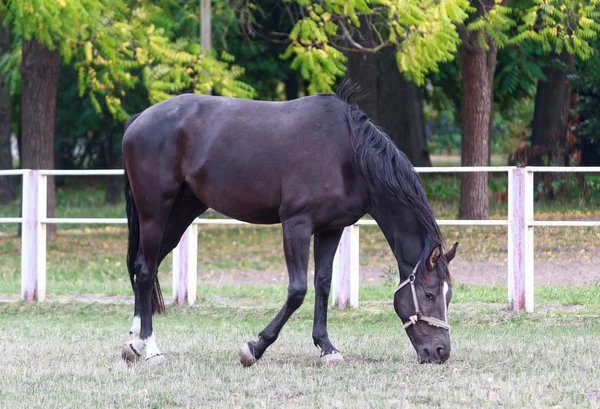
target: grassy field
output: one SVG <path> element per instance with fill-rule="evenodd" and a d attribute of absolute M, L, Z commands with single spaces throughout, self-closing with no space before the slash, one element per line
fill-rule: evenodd
<path fill-rule="evenodd" d="M 237 352 L 242 343 L 253 338 L 272 319 L 285 298 L 287 281 L 279 227 L 202 227 L 199 236 L 199 298 L 197 306 L 182 309 L 169 306 L 167 316 L 154 320 L 159 344 L 168 361 L 165 366 L 149 370 L 142 365 L 130 368 L 120 361 L 120 348 L 128 338 L 132 307 L 130 302 L 108 302 L 102 295 L 132 295 L 125 264 L 126 227 L 60 226 L 58 235 L 48 239 L 48 302 L 43 304 L 0 303 L 0 408 L 90 408 L 109 407 L 178 408 L 197 407 L 242 408 L 368 407 L 445 408 L 594 408 L 600 406 L 600 279 L 590 285 L 535 286 L 536 313 L 518 317 L 508 311 L 506 287 L 455 283 L 449 316 L 452 326 L 453 354 L 446 365 L 419 365 L 390 303 L 395 281 L 391 251 L 377 227 L 361 227 L 361 274 L 369 270 L 374 282 L 365 282 L 360 291 L 361 309 L 331 312 L 329 329 L 333 341 L 342 351 L 348 363 L 338 368 L 321 367 L 311 336 L 314 291 L 310 288 L 304 306 L 294 315 L 278 340 L 265 355 L 260 365 L 245 370 L 238 363 Z M 598 259 L 600 231 L 592 228 L 536 229 L 536 260 L 591 261 Z M 505 228 L 442 228 L 448 242 L 460 240 L 459 262 L 503 262 L 507 256 Z M 58 193 L 58 217 L 123 217 L 123 204 L 105 205 L 102 184 L 69 181 Z M 590 194 L 536 204 L 536 219 L 599 219 L 600 213 L 593 178 Z M 20 286 L 20 241 L 14 226 L 0 225 L 0 294 L 18 295 Z M 425 175 L 424 181 L 438 218 L 457 218 L 459 176 Z M 490 183 L 490 217 L 506 218 L 505 183 L 495 176 Z M 159 270 L 165 295 L 170 295 L 170 255 Z M 1 216 L 19 216 L 17 203 L 0 208 Z M 74 294 L 94 294 L 88 298 L 99 302 L 67 302 Z"/>
<path fill-rule="evenodd" d="M 284 329 L 279 339 L 266 353 L 259 365 L 245 370 L 238 363 L 237 352 L 242 343 L 253 338 L 275 314 L 280 302 L 268 288 L 256 291 L 219 288 L 204 296 L 200 305 L 183 309 L 170 307 L 166 316 L 154 319 L 158 342 L 167 358 L 165 366 L 150 369 L 140 365 L 130 368 L 120 361 L 120 347 L 126 341 L 132 306 L 126 303 L 90 304 L 81 303 L 30 305 L 0 303 L 0 344 L 3 354 L 0 370 L 0 408 L 93 408 L 106 407 L 179 408 L 204 407 L 227 408 L 355 408 L 466 408 L 591 408 L 600 406 L 600 331 L 599 300 L 586 299 L 586 304 L 576 307 L 540 307 L 534 315 L 514 316 L 501 304 L 479 302 L 487 297 L 474 292 L 451 306 L 449 317 L 452 325 L 452 358 L 445 365 L 419 365 L 391 305 L 376 301 L 364 302 L 359 310 L 331 311 L 329 329 L 333 340 L 345 355 L 346 364 L 339 367 L 322 367 L 311 339 L 312 303 L 310 297 Z"/>

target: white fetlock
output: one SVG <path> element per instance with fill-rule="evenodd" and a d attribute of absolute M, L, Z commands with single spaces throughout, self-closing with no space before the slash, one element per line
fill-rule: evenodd
<path fill-rule="evenodd" d="M 135 338 L 139 338 L 141 330 L 141 318 L 138 316 L 134 316 L 131 329 L 130 330 L 130 335 L 131 335 Z"/>
<path fill-rule="evenodd" d="M 242 347 L 239 352 L 240 360 L 241 364 L 245 367 L 249 367 L 253 365 L 257 362 L 257 360 L 252 353 L 248 344 L 249 343 L 245 343 Z"/>
<path fill-rule="evenodd" d="M 320 359 L 323 365 L 327 366 L 334 365 L 338 365 L 344 363 L 344 359 L 341 353 L 337 352 L 336 352 L 320 356 Z"/>
<path fill-rule="evenodd" d="M 146 359 L 147 363 L 150 359 L 152 359 L 158 356 L 162 356 L 162 354 L 157 345 L 156 342 L 155 337 L 153 332 L 149 337 L 144 340 L 143 341 L 145 345 Z M 163 359 L 164 361 L 164 356 Z"/>

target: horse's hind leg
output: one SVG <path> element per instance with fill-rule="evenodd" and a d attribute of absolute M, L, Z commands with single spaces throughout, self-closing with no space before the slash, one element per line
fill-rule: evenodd
<path fill-rule="evenodd" d="M 152 325 L 153 303 L 153 293 L 157 292 L 154 302 L 159 304 L 153 306 L 159 310 L 162 304 L 162 298 L 158 293 L 157 282 L 158 259 L 170 211 L 180 188 L 175 182 L 166 185 L 171 187 L 163 190 L 158 187 L 148 188 L 146 179 L 136 185 L 136 192 L 153 192 L 152 196 L 145 196 L 139 197 L 134 194 L 136 200 L 139 223 L 139 245 L 134 265 L 135 271 L 135 281 L 134 285 L 135 301 L 134 317 L 131 332 L 133 336 L 132 341 L 128 342 L 123 350 L 123 357 L 128 361 L 136 360 L 138 357 L 145 356 L 147 362 L 151 363 L 160 362 L 164 360 L 156 343 Z"/>
<path fill-rule="evenodd" d="M 321 359 L 326 363 L 335 363 L 343 361 L 343 357 L 330 341 L 328 336 L 327 325 L 327 317 L 328 301 L 330 292 L 333 261 L 343 230 L 342 228 L 335 230 L 323 231 L 315 234 L 314 245 L 315 269 L 315 276 L 314 280 L 315 290 L 315 304 L 312 336 L 315 344 L 321 349 Z"/>
<path fill-rule="evenodd" d="M 265 351 L 277 338 L 282 328 L 294 311 L 301 306 L 307 291 L 307 273 L 310 243 L 312 232 L 312 224 L 304 218 L 292 218 L 282 222 L 284 251 L 289 277 L 288 296 L 284 305 L 277 315 L 263 330 L 259 335 L 259 341 L 245 343 L 240 352 L 240 359 L 243 366 L 251 366 L 262 356 Z"/>
<path fill-rule="evenodd" d="M 147 222 L 140 223 L 140 236 L 148 237 L 147 233 L 151 235 L 144 245 L 141 241 L 136 262 L 136 267 L 140 277 L 145 265 L 149 266 L 149 271 L 155 271 L 155 278 L 160 264 L 166 256 L 179 242 L 184 232 L 194 219 L 205 211 L 208 207 L 193 195 L 188 194 L 184 187 L 173 201 L 162 205 L 160 211 Z M 144 353 L 147 359 L 161 356 L 153 336 L 149 342 L 150 348 L 142 335 L 142 315 L 143 297 L 138 278 L 136 283 L 134 317 L 130 333 L 134 339 L 125 346 L 123 357 L 128 361 L 134 361 Z M 155 253 L 156 243 L 160 241 L 160 249 L 157 254 L 155 263 L 151 255 Z M 162 223 L 164 212 L 170 206 L 166 223 Z M 164 231 L 158 234 L 161 224 L 164 225 Z M 152 335 L 152 327 L 149 331 Z M 154 358 L 159 361 L 162 358 Z"/>
<path fill-rule="evenodd" d="M 188 190 L 185 186 L 179 193 L 170 211 L 159 253 L 158 262 L 159 267 L 164 259 L 178 244 L 185 231 L 194 220 L 197 217 L 206 211 L 208 207 Z"/>
<path fill-rule="evenodd" d="M 140 265 L 136 279 L 136 311 L 140 315 L 134 317 L 134 322 L 133 326 L 139 325 L 139 333 L 136 335 L 136 329 L 132 330 L 134 337 L 133 345 L 138 347 L 136 349 L 140 354 L 145 353 L 146 361 L 154 360 L 154 362 L 159 362 L 163 360 L 162 355 L 156 343 L 152 325 L 152 295 L 158 270 L 158 257 L 168 211 L 165 206 L 161 206 L 164 213 L 161 212 L 152 218 L 143 220 L 140 216 L 140 250 L 138 258 L 135 263 Z"/>

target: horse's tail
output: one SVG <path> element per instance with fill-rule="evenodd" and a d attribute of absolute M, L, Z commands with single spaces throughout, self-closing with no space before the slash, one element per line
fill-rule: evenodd
<path fill-rule="evenodd" d="M 128 241 L 127 266 L 132 287 L 135 293 L 136 279 L 136 272 L 135 263 L 139 248 L 140 234 L 138 214 L 126 169 L 125 172 L 125 184 L 124 191 L 126 202 L 126 211 L 128 222 L 128 228 L 129 232 Z M 152 298 L 152 313 L 162 314 L 165 310 L 164 301 L 157 276 L 155 280 Z M 131 124 L 139 114 L 131 117 L 126 124 L 125 129 Z"/>

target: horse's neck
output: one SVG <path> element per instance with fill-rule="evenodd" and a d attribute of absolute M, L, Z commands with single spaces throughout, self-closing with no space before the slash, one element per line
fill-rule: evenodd
<path fill-rule="evenodd" d="M 419 261 L 423 247 L 425 237 L 423 229 L 419 223 L 410 207 L 406 205 L 400 204 L 381 203 L 371 214 L 377 222 L 388 242 L 400 267 L 405 269 L 415 265 Z"/>

